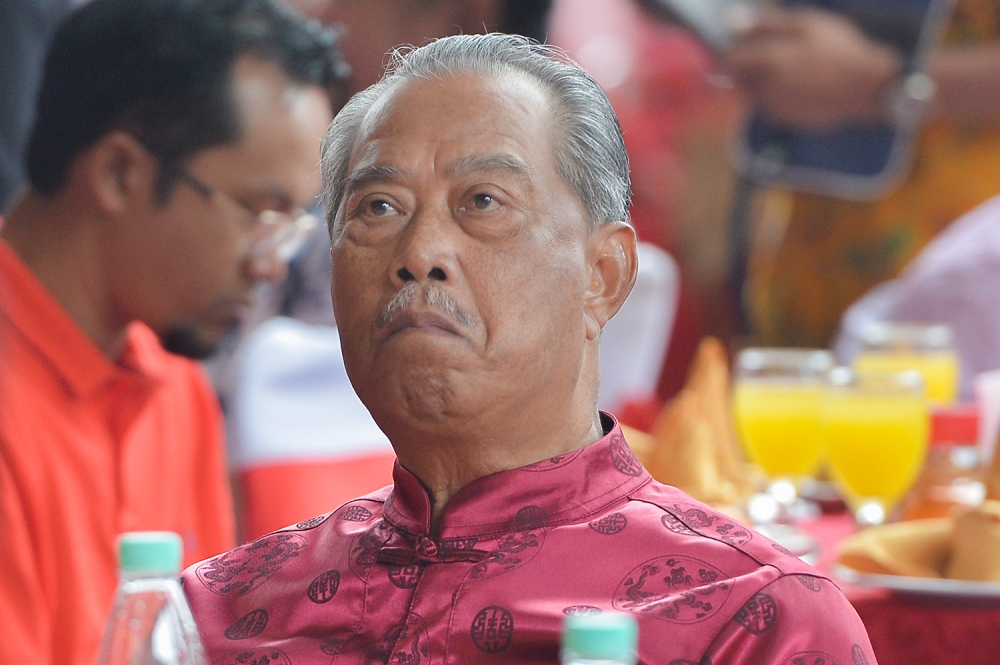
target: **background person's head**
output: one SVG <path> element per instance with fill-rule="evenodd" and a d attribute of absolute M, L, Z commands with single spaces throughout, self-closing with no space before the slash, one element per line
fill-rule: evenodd
<path fill-rule="evenodd" d="M 35 125 L 27 153 L 27 171 L 34 198 L 63 203 L 78 219 L 94 218 L 95 255 L 105 293 L 98 304 L 108 329 L 136 320 L 147 323 L 171 351 L 194 357 L 207 356 L 253 300 L 254 282 L 279 277 L 284 268 L 276 255 L 259 251 L 260 212 L 270 210 L 290 214 L 312 201 L 318 190 L 319 138 L 343 97 L 344 67 L 335 50 L 335 34 L 267 0 L 96 0 L 69 17 L 55 34 L 46 65 Z"/>
<path fill-rule="evenodd" d="M 546 39 L 546 20 L 553 0 L 286 0 L 307 15 L 343 28 L 343 49 L 351 70 L 351 92 L 357 92 L 373 84 L 381 78 L 389 51 L 401 45 L 423 45 L 432 39 L 457 34 L 471 34 L 493 31 L 526 36 L 540 42 Z"/>
<path fill-rule="evenodd" d="M 597 423 L 596 398 L 599 378 L 597 344 L 600 331 L 628 295 L 635 276 L 635 238 L 627 220 L 629 190 L 628 163 L 618 123 L 604 93 L 587 74 L 553 50 L 511 35 L 449 37 L 398 57 L 382 82 L 355 96 L 335 119 L 325 139 L 322 163 L 324 199 L 334 241 L 334 303 L 349 375 L 359 395 L 393 443 L 422 429 L 461 438 L 473 430 L 483 437 L 491 427 L 537 426 L 544 416 L 588 430 Z M 498 465 L 521 459 L 497 444 Z"/>

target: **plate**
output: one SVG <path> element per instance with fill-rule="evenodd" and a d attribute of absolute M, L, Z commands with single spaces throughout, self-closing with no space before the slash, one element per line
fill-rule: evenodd
<path fill-rule="evenodd" d="M 1000 582 L 981 582 L 936 578 L 926 578 L 867 573 L 860 572 L 838 563 L 833 569 L 834 575 L 845 582 L 861 586 L 884 588 L 900 593 L 938 598 L 951 598 L 958 600 L 1000 601 Z"/>

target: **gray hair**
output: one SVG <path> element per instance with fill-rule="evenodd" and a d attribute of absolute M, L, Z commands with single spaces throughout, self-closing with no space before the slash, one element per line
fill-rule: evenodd
<path fill-rule="evenodd" d="M 387 72 L 379 82 L 354 96 L 338 114 L 325 135 L 321 156 L 324 206 L 333 244 L 339 242 L 342 230 L 337 225 L 350 158 L 364 119 L 374 104 L 398 83 L 406 80 L 441 78 L 466 73 L 495 77 L 513 73 L 525 74 L 538 82 L 551 98 L 554 121 L 558 130 L 555 151 L 556 166 L 561 176 L 572 188 L 588 213 L 593 228 L 611 221 L 627 221 L 630 198 L 629 164 L 621 129 L 607 96 L 594 79 L 557 49 L 520 36 L 494 33 L 485 35 L 459 35 L 440 39 L 420 48 L 395 51 Z"/>

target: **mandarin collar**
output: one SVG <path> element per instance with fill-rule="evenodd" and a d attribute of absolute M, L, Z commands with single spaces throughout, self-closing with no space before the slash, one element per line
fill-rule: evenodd
<path fill-rule="evenodd" d="M 619 426 L 612 416 L 601 413 L 607 435 L 596 442 L 583 448 L 526 466 L 489 475 L 470 482 L 459 490 L 446 504 L 440 520 L 438 539 L 480 538 L 580 521 L 612 504 L 622 500 L 652 480 L 626 442 Z M 384 515 L 388 522 L 416 536 L 430 536 L 431 501 L 428 491 L 417 477 L 402 467 L 397 461 L 393 470 L 394 488 L 385 502 Z"/>

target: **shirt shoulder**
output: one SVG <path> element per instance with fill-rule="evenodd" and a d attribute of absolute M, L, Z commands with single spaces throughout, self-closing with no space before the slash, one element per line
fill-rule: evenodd
<path fill-rule="evenodd" d="M 822 575 L 781 545 L 771 540 L 734 518 L 716 510 L 696 500 L 677 488 L 652 481 L 629 497 L 630 501 L 645 506 L 650 516 L 644 521 L 654 528 L 662 527 L 674 535 L 683 538 L 685 547 L 696 548 L 701 540 L 715 541 L 729 546 L 735 555 L 744 557 L 758 566 L 769 566 L 784 574 Z"/>

